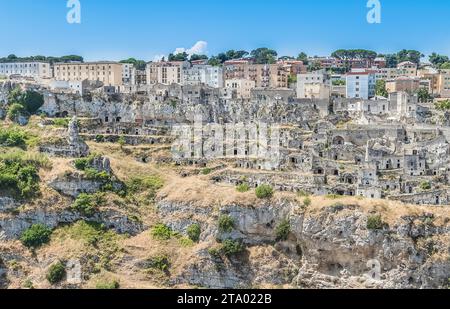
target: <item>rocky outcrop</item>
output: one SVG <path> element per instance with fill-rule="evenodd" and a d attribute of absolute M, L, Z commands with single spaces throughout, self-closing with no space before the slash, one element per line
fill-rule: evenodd
<path fill-rule="evenodd" d="M 213 244 L 217 240 L 231 239 L 242 241 L 248 249 L 243 254 L 223 260 L 210 255 L 206 249 L 201 249 L 195 254 L 175 281 L 211 288 L 236 288 L 263 285 L 288 285 L 292 287 L 315 288 L 446 288 L 450 275 L 449 249 L 450 229 L 449 223 L 434 226 L 433 215 L 411 216 L 403 216 L 396 218 L 395 223 L 373 231 L 367 228 L 368 218 L 372 215 L 357 205 L 339 205 L 306 211 L 302 211 L 299 205 L 292 201 L 282 199 L 271 202 L 263 202 L 254 207 L 231 205 L 217 209 L 164 201 L 159 203 L 159 210 L 164 222 L 180 233 L 184 233 L 189 225 L 196 222 L 202 226 L 202 242 Z M 217 219 L 220 214 L 227 214 L 234 219 L 234 230 L 230 233 L 219 233 L 217 226 Z M 291 232 L 286 242 L 276 242 L 276 226 L 285 219 L 290 220 Z M 266 263 L 271 267 L 263 267 Z"/>
<path fill-rule="evenodd" d="M 63 157 L 67 157 L 76 158 L 85 157 L 89 155 L 89 148 L 87 144 L 83 141 L 79 135 L 78 121 L 75 115 L 69 123 L 68 129 L 67 136 L 66 140 L 59 140 L 58 144 L 50 143 L 40 145 L 40 151 L 46 153 L 56 156 Z"/>
<path fill-rule="evenodd" d="M 71 174 L 57 176 L 56 178 L 49 182 L 49 186 L 63 195 L 68 196 L 75 198 L 79 196 L 82 193 L 92 194 L 99 191 L 105 183 L 102 181 L 91 179 L 87 179 L 83 174 L 79 173 L 69 173 Z"/>
<path fill-rule="evenodd" d="M 75 212 L 68 210 L 39 209 L 22 212 L 17 215 L 6 216 L 0 218 L 0 230 L 2 233 L 2 239 L 7 240 L 18 239 L 24 231 L 34 224 L 42 224 L 52 229 L 62 224 L 68 224 L 73 223 L 79 220 L 84 220 L 101 223 L 106 227 L 114 230 L 119 233 L 124 234 L 136 235 L 144 230 L 142 223 L 132 220 L 124 213 L 118 210 L 110 208 L 105 208 L 91 217 L 85 217 Z"/>

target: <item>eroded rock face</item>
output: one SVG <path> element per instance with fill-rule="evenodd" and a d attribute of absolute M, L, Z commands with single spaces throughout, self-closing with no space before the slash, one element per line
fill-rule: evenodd
<path fill-rule="evenodd" d="M 185 233 L 187 227 L 193 223 L 199 223 L 202 227 L 202 242 L 214 243 L 214 240 L 232 239 L 241 241 L 248 247 L 245 253 L 224 260 L 210 255 L 205 248 L 198 251 L 175 281 L 179 283 L 187 283 L 209 288 L 236 288 L 263 285 L 287 285 L 292 287 L 313 288 L 446 288 L 450 274 L 450 261 L 439 256 L 448 256 L 450 229 L 449 225 L 435 226 L 428 216 L 400 217 L 394 225 L 378 230 L 370 230 L 366 227 L 369 214 L 355 206 L 331 207 L 312 212 L 301 212 L 295 203 L 281 200 L 274 202 L 264 202 L 254 207 L 231 205 L 215 210 L 205 207 L 198 207 L 165 201 L 159 203 L 159 209 L 164 222 L 180 233 Z M 227 214 L 234 219 L 235 227 L 231 233 L 219 233 L 217 226 L 217 219 L 220 214 Z M 276 243 L 276 226 L 285 219 L 289 219 L 291 226 L 291 232 L 287 241 Z"/>
<path fill-rule="evenodd" d="M 104 184 L 102 181 L 87 179 L 80 173 L 73 173 L 71 174 L 58 176 L 49 183 L 49 186 L 63 195 L 68 196 L 75 198 L 83 193 L 92 194 L 99 191 Z"/>
<path fill-rule="evenodd" d="M 128 216 L 120 211 L 113 209 L 103 209 L 92 217 L 85 217 L 75 212 L 68 210 L 39 209 L 20 213 L 17 215 L 4 217 L 0 218 L 0 227 L 1 235 L 3 240 L 9 240 L 18 239 L 24 231 L 34 224 L 42 224 L 52 229 L 62 224 L 68 224 L 73 223 L 79 220 L 85 220 L 104 224 L 106 228 L 112 229 L 121 234 L 127 233 L 131 235 L 136 235 L 144 230 L 142 223 L 129 219 Z"/>

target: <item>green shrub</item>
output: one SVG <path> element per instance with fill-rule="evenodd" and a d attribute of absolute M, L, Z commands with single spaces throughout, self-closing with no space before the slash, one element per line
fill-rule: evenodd
<path fill-rule="evenodd" d="M 310 198 L 308 197 L 306 197 L 305 199 L 304 197 L 303 204 L 305 207 L 309 207 L 310 206 L 312 202 Z"/>
<path fill-rule="evenodd" d="M 220 232 L 225 233 L 231 233 L 234 227 L 234 220 L 231 216 L 227 215 L 221 215 L 218 220 L 218 227 Z"/>
<path fill-rule="evenodd" d="M 105 140 L 104 136 L 102 135 L 96 135 L 95 140 L 97 143 L 103 143 Z"/>
<path fill-rule="evenodd" d="M 83 171 L 88 167 L 90 163 L 88 159 L 86 158 L 78 158 L 80 159 L 76 159 L 74 163 L 76 169 L 82 171 Z"/>
<path fill-rule="evenodd" d="M 250 190 L 250 186 L 246 183 L 245 183 L 238 185 L 236 188 L 237 191 L 241 193 L 248 192 Z"/>
<path fill-rule="evenodd" d="M 67 128 L 69 124 L 70 120 L 69 118 L 58 118 L 53 120 L 53 124 L 58 127 L 62 127 Z"/>
<path fill-rule="evenodd" d="M 39 193 L 39 181 L 38 168 L 42 165 L 49 165 L 48 158 L 45 162 L 44 157 L 38 156 L 33 157 L 32 155 L 19 151 L 17 152 L 9 152 L 4 154 L 0 154 L 0 192 L 18 199 L 28 199 L 37 196 Z"/>
<path fill-rule="evenodd" d="M 99 171 L 94 168 L 89 168 L 89 167 L 84 170 L 84 171 L 86 178 L 92 180 L 108 182 L 111 178 L 109 174 L 105 171 Z"/>
<path fill-rule="evenodd" d="M 259 199 L 263 199 L 270 198 L 273 196 L 274 192 L 272 187 L 268 185 L 263 184 L 256 188 L 256 192 L 255 190 L 256 195 Z"/>
<path fill-rule="evenodd" d="M 64 266 L 62 262 L 59 261 L 51 266 L 50 267 L 46 277 L 48 281 L 52 284 L 56 284 L 62 281 L 64 278 L 66 274 L 65 266 Z"/>
<path fill-rule="evenodd" d="M 113 289 L 119 289 L 120 285 L 118 281 L 114 280 L 110 281 L 103 281 L 97 282 L 96 287 L 96 289 L 110 290 Z"/>
<path fill-rule="evenodd" d="M 28 137 L 25 131 L 15 128 L 10 128 L 6 129 L 4 128 L 0 128 L 0 146 L 9 147 L 18 147 L 25 148 Z"/>
<path fill-rule="evenodd" d="M 168 256 L 164 255 L 160 255 L 154 257 L 149 260 L 149 264 L 150 268 L 158 269 L 159 270 L 165 272 L 170 268 L 170 262 Z"/>
<path fill-rule="evenodd" d="M 372 230 L 378 230 L 383 229 L 384 225 L 384 223 L 382 220 L 381 215 L 370 215 L 367 220 L 367 229 Z"/>
<path fill-rule="evenodd" d="M 45 226 L 45 225 L 40 224 L 36 224 L 34 225 L 33 225 L 28 229 L 23 232 L 20 238 L 20 239 L 23 244 L 24 245 L 29 248 L 37 248 L 49 242 L 51 234 L 52 234 L 52 230 Z"/>
<path fill-rule="evenodd" d="M 139 193 L 144 191 L 149 190 L 151 194 L 155 195 L 157 191 L 161 189 L 164 185 L 164 181 L 157 175 L 149 175 L 151 176 L 141 177 L 136 177 L 129 180 L 126 184 L 126 188 L 128 192 L 132 194 Z"/>
<path fill-rule="evenodd" d="M 158 240 L 169 240 L 174 234 L 170 227 L 169 227 L 164 224 L 157 224 L 157 225 L 153 227 L 151 233 L 153 237 L 154 238 Z"/>
<path fill-rule="evenodd" d="M 120 136 L 118 140 L 118 143 L 122 149 L 126 144 L 126 140 L 124 136 Z"/>
<path fill-rule="evenodd" d="M 421 190 L 426 191 L 431 189 L 432 187 L 430 182 L 425 181 L 421 183 L 420 186 Z"/>
<path fill-rule="evenodd" d="M 209 175 L 212 171 L 212 169 L 210 168 L 204 168 L 203 170 L 202 168 L 201 174 L 204 175 Z"/>
<path fill-rule="evenodd" d="M 221 249 L 215 248 L 210 248 L 209 250 L 208 248 L 208 252 L 212 257 L 216 258 L 219 258 L 221 253 L 220 250 Z"/>
<path fill-rule="evenodd" d="M 244 250 L 244 246 L 240 242 L 231 240 L 228 239 L 223 242 L 220 250 L 224 255 L 229 257 L 230 256 L 235 255 L 242 252 Z"/>
<path fill-rule="evenodd" d="M 343 197 L 342 195 L 334 194 L 329 194 L 325 196 L 327 199 L 333 199 L 331 200 L 338 199 L 339 199 Z"/>
<path fill-rule="evenodd" d="M 276 233 L 276 240 L 279 241 L 283 241 L 287 240 L 291 229 L 290 221 L 286 219 L 287 220 L 283 220 L 276 228 L 275 235 Z"/>
<path fill-rule="evenodd" d="M 198 242 L 200 238 L 201 230 L 200 225 L 198 224 L 193 224 L 189 226 L 187 230 L 187 234 L 189 238 L 190 239 L 194 242 Z"/>
<path fill-rule="evenodd" d="M 10 106 L 8 109 L 7 116 L 9 120 L 14 121 L 20 116 L 26 114 L 26 112 L 25 108 L 21 104 L 15 103 L 11 105 Z"/>
<path fill-rule="evenodd" d="M 81 193 L 77 198 L 72 205 L 71 208 L 76 211 L 85 216 L 90 217 L 94 215 L 96 213 L 98 209 L 104 202 L 103 194 L 99 193 L 93 194 L 89 194 Z"/>

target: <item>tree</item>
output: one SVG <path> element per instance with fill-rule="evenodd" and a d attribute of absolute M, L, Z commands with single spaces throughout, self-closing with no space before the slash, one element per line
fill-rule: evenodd
<path fill-rule="evenodd" d="M 308 65 L 308 57 L 306 53 L 302 52 L 297 56 L 297 60 L 302 61 L 304 65 Z"/>
<path fill-rule="evenodd" d="M 311 72 L 321 70 L 322 68 L 321 64 L 319 63 L 321 62 L 315 61 L 310 63 L 309 62 L 308 71 L 310 71 Z"/>
<path fill-rule="evenodd" d="M 425 103 L 431 100 L 432 98 L 427 89 L 426 88 L 422 88 L 417 91 L 418 97 L 418 99 L 420 103 Z"/>
<path fill-rule="evenodd" d="M 282 56 L 277 59 L 285 61 L 291 60 L 295 60 L 295 58 L 291 56 Z"/>
<path fill-rule="evenodd" d="M 450 61 L 449 57 L 442 55 L 436 54 L 438 53 L 433 52 L 429 57 L 429 61 L 437 68 L 440 68 L 442 64 L 443 64 Z"/>
<path fill-rule="evenodd" d="M 256 64 L 272 64 L 276 62 L 277 52 L 273 50 L 266 48 L 260 48 L 253 50 L 250 55 L 254 58 Z"/>
<path fill-rule="evenodd" d="M 446 62 L 442 64 L 441 63 L 440 69 L 443 70 L 450 70 L 450 62 Z"/>
<path fill-rule="evenodd" d="M 398 63 L 409 61 L 419 65 L 421 60 L 424 56 L 421 52 L 414 50 L 406 50 L 404 49 L 397 53 L 397 59 Z"/>
<path fill-rule="evenodd" d="M 208 60 L 208 56 L 207 55 L 203 55 L 193 54 L 192 56 L 191 54 L 190 61 L 206 60 Z"/>
<path fill-rule="evenodd" d="M 174 54 L 170 54 L 168 60 L 171 61 L 188 61 L 189 57 L 189 55 L 185 52 L 181 53 L 179 53 L 175 55 Z"/>
<path fill-rule="evenodd" d="M 146 62 L 143 60 L 138 60 L 134 58 L 130 58 L 125 60 L 120 61 L 120 63 L 124 63 L 133 64 L 134 67 L 138 70 L 145 70 L 146 66 Z"/>
<path fill-rule="evenodd" d="M 208 65 L 215 66 L 220 66 L 222 63 L 220 59 L 215 56 L 214 56 L 210 58 L 208 62 Z"/>
<path fill-rule="evenodd" d="M 384 80 L 377 80 L 376 83 L 376 94 L 377 96 L 388 97 L 388 93 L 386 89 L 386 81 Z"/>
<path fill-rule="evenodd" d="M 384 57 L 386 60 L 386 67 L 389 68 L 396 68 L 398 64 L 398 62 L 397 55 L 395 54 L 386 54 L 388 55 L 384 55 Z"/>

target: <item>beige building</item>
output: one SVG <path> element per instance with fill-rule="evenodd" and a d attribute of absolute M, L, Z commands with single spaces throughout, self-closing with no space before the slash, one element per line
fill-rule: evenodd
<path fill-rule="evenodd" d="M 275 64 L 253 64 L 248 60 L 233 60 L 224 62 L 224 80 L 241 79 L 253 80 L 257 88 L 289 88 L 289 76 L 294 72 L 302 71 L 303 62 L 285 62 L 281 61 Z"/>
<path fill-rule="evenodd" d="M 411 77 L 402 76 L 395 79 L 387 80 L 386 83 L 386 89 L 388 93 L 399 92 L 415 93 L 421 86 L 420 79 Z"/>
<path fill-rule="evenodd" d="M 397 65 L 398 73 L 399 76 L 408 76 L 413 77 L 417 76 L 417 68 L 418 68 L 417 64 L 414 63 L 409 61 L 405 61 L 405 62 L 400 63 Z"/>
<path fill-rule="evenodd" d="M 122 64 L 115 62 L 108 62 L 103 62 L 70 63 L 56 63 L 54 66 L 54 79 L 62 81 L 81 81 L 85 80 L 102 82 L 104 86 L 119 86 L 123 84 L 122 76 L 123 76 Z"/>
<path fill-rule="evenodd" d="M 237 96 L 237 98 L 242 98 L 247 99 L 251 98 L 251 90 L 255 88 L 255 82 L 251 80 L 245 79 L 231 79 L 225 81 L 225 86 L 226 90 L 230 93 L 231 97 L 233 94 Z"/>
<path fill-rule="evenodd" d="M 302 99 L 306 98 L 311 99 L 329 99 L 331 92 L 331 85 L 330 76 L 324 71 L 315 71 L 317 72 L 306 73 L 297 75 L 297 98 Z"/>
<path fill-rule="evenodd" d="M 441 70 L 439 74 L 437 76 L 437 94 L 438 94 L 443 98 L 450 98 L 450 70 Z"/>
<path fill-rule="evenodd" d="M 397 64 L 399 65 L 395 68 L 381 68 L 377 70 L 376 77 L 377 80 L 390 80 L 395 79 L 399 77 L 405 76 L 410 77 L 416 77 L 418 74 L 418 68 L 416 64 L 412 62 L 406 61 L 408 62 L 404 62 Z"/>
<path fill-rule="evenodd" d="M 189 62 L 170 62 L 162 61 L 160 62 L 151 62 L 147 64 L 146 72 L 147 74 L 147 83 L 151 85 L 158 84 L 170 85 L 173 84 L 183 84 L 183 73 L 185 69 L 189 68 L 190 65 Z"/>

